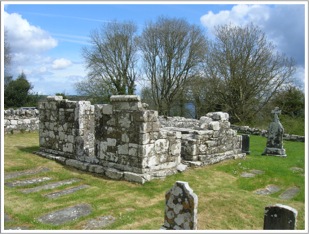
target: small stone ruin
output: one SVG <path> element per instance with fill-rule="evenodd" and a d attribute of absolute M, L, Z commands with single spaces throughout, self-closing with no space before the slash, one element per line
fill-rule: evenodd
<path fill-rule="evenodd" d="M 199 166 L 213 164 L 228 159 L 244 158 L 246 154 L 242 150 L 242 135 L 237 135 L 237 131 L 230 128 L 229 116 L 228 113 L 222 112 L 210 112 L 198 120 L 190 119 L 186 119 L 182 117 L 160 117 L 160 120 L 165 129 L 181 132 L 181 156 L 184 163 L 195 166 Z"/>
<path fill-rule="evenodd" d="M 37 154 L 57 161 L 63 164 L 82 170 L 103 175 L 113 179 L 121 179 L 141 183 L 156 178 L 160 178 L 185 170 L 187 165 L 200 166 L 219 162 L 228 159 L 246 157 L 241 148 L 242 137 L 238 136 L 236 131 L 231 129 L 227 113 L 219 112 L 210 113 L 198 120 L 185 120 L 190 125 L 176 126 L 179 122 L 172 120 L 173 126 L 168 122 L 169 118 L 159 117 L 157 111 L 147 110 L 141 101 L 139 96 L 131 95 L 115 95 L 110 98 L 110 104 L 91 105 L 90 101 L 70 101 L 59 96 L 49 96 L 46 101 L 39 103 L 40 122 L 39 136 L 40 148 Z"/>

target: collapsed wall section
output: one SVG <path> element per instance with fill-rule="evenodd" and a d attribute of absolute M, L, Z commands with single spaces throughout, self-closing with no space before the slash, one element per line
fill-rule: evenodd
<path fill-rule="evenodd" d="M 246 155 L 241 151 L 242 140 L 242 136 L 237 135 L 237 131 L 230 128 L 229 116 L 228 113 L 222 112 L 211 112 L 197 120 L 187 121 L 181 118 L 181 128 L 179 128 L 179 121 L 177 121 L 171 117 L 165 118 L 161 117 L 160 120 L 163 122 L 167 129 L 172 129 L 182 133 L 182 146 L 181 153 L 182 159 L 191 165 L 199 166 L 217 163 L 218 162 L 229 159 L 242 158 Z M 177 127 L 172 127 L 175 122 Z"/>

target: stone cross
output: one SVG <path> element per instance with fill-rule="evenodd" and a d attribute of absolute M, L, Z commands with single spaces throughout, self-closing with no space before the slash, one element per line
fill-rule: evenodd
<path fill-rule="evenodd" d="M 275 109 L 270 112 L 273 114 L 274 114 L 274 121 L 275 121 L 279 120 L 278 115 L 281 114 L 281 109 L 280 111 L 279 107 L 275 107 Z"/>
<path fill-rule="evenodd" d="M 177 181 L 173 187 L 167 192 L 165 196 L 166 200 L 165 212 L 164 223 L 163 227 L 160 229 L 171 230 L 197 230 L 197 213 L 198 197 L 189 186 L 187 182 Z"/>
<path fill-rule="evenodd" d="M 264 220 L 264 230 L 294 230 L 296 229 L 296 225 L 297 211 L 291 207 L 285 205 L 277 204 L 273 206 L 269 206 L 265 207 Z"/>
<path fill-rule="evenodd" d="M 269 124 L 267 140 L 266 147 L 262 155 L 268 155 L 286 157 L 286 153 L 284 148 L 283 147 L 283 139 L 284 129 L 279 119 L 278 114 L 281 114 L 281 109 L 280 111 L 279 107 L 274 107 L 276 108 L 270 112 L 274 114 L 274 118 L 272 122 Z"/>

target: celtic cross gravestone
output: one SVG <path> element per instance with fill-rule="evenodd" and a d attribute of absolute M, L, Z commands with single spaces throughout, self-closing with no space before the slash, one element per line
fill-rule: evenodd
<path fill-rule="evenodd" d="M 278 115 L 281 114 L 281 109 L 280 111 L 279 107 L 275 107 L 275 109 L 270 113 L 274 114 L 274 116 L 273 120 L 270 124 L 268 130 L 268 134 L 266 147 L 262 155 L 268 155 L 285 157 L 287 156 L 284 148 L 283 147 L 283 139 L 284 129 L 281 123 L 280 122 Z"/>

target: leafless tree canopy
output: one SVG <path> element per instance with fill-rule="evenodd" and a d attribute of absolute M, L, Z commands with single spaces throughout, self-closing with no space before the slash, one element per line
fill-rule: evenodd
<path fill-rule="evenodd" d="M 137 76 L 136 70 L 137 56 L 137 47 L 135 35 L 137 28 L 134 23 L 130 22 L 121 23 L 114 21 L 102 26 L 99 30 L 95 30 L 90 34 L 91 46 L 83 48 L 83 56 L 85 59 L 87 66 L 90 71 L 88 75 L 89 79 L 93 79 L 97 82 L 102 79 L 102 85 L 109 84 L 117 92 L 113 94 L 133 94 L 135 89 L 135 83 Z M 89 85 L 93 85 L 90 82 Z"/>
<path fill-rule="evenodd" d="M 5 72 L 6 74 L 10 66 L 11 62 L 11 50 L 8 40 L 7 36 L 7 32 L 5 29 L 4 34 L 4 66 Z"/>
<path fill-rule="evenodd" d="M 216 28 L 216 39 L 210 48 L 205 64 L 205 74 L 212 88 L 216 90 L 219 101 L 235 120 L 239 122 L 250 119 L 266 105 L 270 99 L 283 84 L 288 83 L 295 70 L 294 61 L 281 54 L 275 52 L 275 48 L 272 43 L 268 42 L 263 32 L 256 26 L 251 24 L 244 27 L 229 25 L 220 26 Z"/>
<path fill-rule="evenodd" d="M 142 51 L 144 60 L 144 68 L 147 79 L 150 81 L 152 96 L 160 114 L 168 114 L 172 104 L 177 96 L 183 89 L 188 79 L 196 74 L 198 66 L 201 64 L 205 56 L 207 47 L 207 43 L 201 29 L 181 19 L 173 19 L 160 17 L 156 22 L 153 22 L 148 23 L 145 28 L 140 39 L 140 47 Z"/>

